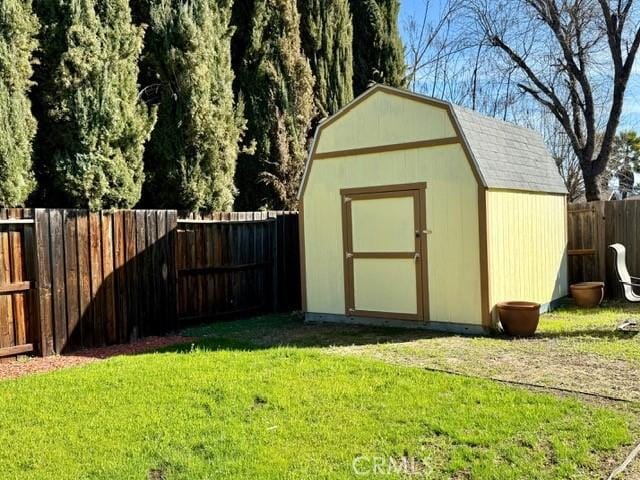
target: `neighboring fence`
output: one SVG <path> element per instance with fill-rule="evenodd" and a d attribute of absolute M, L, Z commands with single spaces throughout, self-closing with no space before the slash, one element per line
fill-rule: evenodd
<path fill-rule="evenodd" d="M 297 215 L 289 212 L 268 212 L 223 214 L 179 219 L 177 211 L 136 210 L 93 213 L 81 210 L 35 209 L 0 209 L 0 358 L 35 350 L 44 355 L 93 346 L 126 342 L 142 336 L 166 333 L 195 322 L 257 312 L 300 309 L 299 260 L 297 233 Z"/>
<path fill-rule="evenodd" d="M 604 201 L 574 204 L 568 206 L 568 239 L 569 283 L 596 280 L 605 282 L 607 295 L 616 298 L 623 296 L 615 272 L 613 255 L 608 246 L 613 243 L 622 243 L 627 248 L 627 262 L 630 272 L 640 274 L 640 199 L 630 199 L 618 201 Z"/>

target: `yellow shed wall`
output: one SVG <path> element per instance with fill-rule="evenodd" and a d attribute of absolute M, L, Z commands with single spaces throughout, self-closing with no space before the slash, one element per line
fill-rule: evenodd
<path fill-rule="evenodd" d="M 322 131 L 321 140 L 316 149 L 317 153 L 417 141 L 452 137 L 456 135 L 445 108 L 432 107 L 419 102 L 388 94 L 373 94 L 346 115 L 339 118 L 333 123 Z"/>
<path fill-rule="evenodd" d="M 426 225 L 432 232 L 427 238 L 429 297 L 429 316 L 432 321 L 481 325 L 481 306 L 478 209 L 478 187 L 473 173 L 460 144 L 318 160 L 313 162 L 304 196 L 304 235 L 307 311 L 315 313 L 345 314 L 341 202 L 340 189 L 383 185 L 426 182 Z M 358 129 L 353 138 L 373 137 L 362 140 L 373 144 L 379 132 Z M 403 118 L 402 126 L 416 125 L 417 119 Z M 327 131 L 340 129 L 339 123 L 334 123 Z M 371 282 L 384 282 L 385 279 L 370 277 Z M 320 137 L 321 146 L 325 143 L 325 130 Z M 353 116 L 359 109 L 355 109 L 348 117 Z"/>
<path fill-rule="evenodd" d="M 520 300 L 533 301 L 544 304 L 567 294 L 566 217 L 566 197 L 557 195 L 500 190 L 489 190 L 486 195 L 487 216 L 488 265 L 490 293 L 490 307 L 494 307 L 496 303 L 509 300 Z"/>

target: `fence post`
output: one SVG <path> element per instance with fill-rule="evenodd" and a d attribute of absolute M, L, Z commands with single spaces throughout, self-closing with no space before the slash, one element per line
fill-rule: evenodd
<path fill-rule="evenodd" d="M 271 224 L 271 237 L 272 259 L 272 295 L 271 308 L 274 313 L 278 311 L 279 304 L 278 299 L 279 292 L 278 289 L 278 270 L 279 260 L 278 237 L 278 230 L 279 216 L 276 214 Z"/>
<path fill-rule="evenodd" d="M 167 211 L 166 225 L 167 237 L 166 239 L 168 252 L 167 265 L 168 298 L 168 305 L 169 311 L 167 311 L 169 328 L 170 332 L 179 328 L 178 315 L 178 300 L 177 296 L 178 286 L 178 282 L 176 265 L 177 231 L 177 225 L 178 213 L 176 209 Z"/>
<path fill-rule="evenodd" d="M 605 235 L 606 229 L 605 202 L 603 201 L 594 202 L 593 206 L 595 218 L 594 220 L 596 229 L 596 245 L 597 253 L 598 281 L 607 282 L 606 267 L 607 248 Z M 605 282 L 605 288 L 609 287 Z"/>
<path fill-rule="evenodd" d="M 36 323 L 37 334 L 39 338 L 39 352 L 41 356 L 47 356 L 53 354 L 52 304 L 51 281 L 51 263 L 49 243 L 50 238 L 49 231 L 49 217 L 48 212 L 44 209 L 34 209 L 34 236 L 35 238 L 33 255 L 35 259 L 36 285 Z"/>

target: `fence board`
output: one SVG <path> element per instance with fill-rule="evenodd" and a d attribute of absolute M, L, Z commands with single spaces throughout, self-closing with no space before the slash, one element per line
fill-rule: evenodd
<path fill-rule="evenodd" d="M 15 345 L 14 337 L 15 321 L 12 300 L 8 295 L 0 295 L 0 318 L 2 320 L 0 324 L 0 349 L 10 353 L 10 350 L 4 350 Z M 9 239 L 10 232 L 5 228 L 0 231 L 0 251 L 2 254 L 0 257 L 0 285 L 8 285 L 12 284 L 10 272 L 10 258 L 12 253 L 10 248 Z M 6 220 L 8 217 L 8 213 L 5 209 L 0 212 L 0 220 Z M 4 361 L 0 358 L 0 362 Z"/>
<path fill-rule="evenodd" d="M 23 249 L 23 230 L 9 231 L 9 242 L 11 262 L 10 263 L 10 276 L 12 284 L 18 284 L 23 283 L 27 279 L 23 264 L 24 260 Z M 16 345 L 23 345 L 27 343 L 27 326 L 26 321 L 27 307 L 26 303 L 27 297 L 25 293 L 21 292 L 16 292 L 11 296 L 14 319 L 14 334 L 13 343 Z M 18 219 L 22 218 L 22 212 L 18 209 L 10 209 L 8 213 L 8 217 Z"/>
<path fill-rule="evenodd" d="M 102 287 L 103 274 L 102 273 L 102 228 L 99 213 L 89 213 L 89 251 L 91 279 L 91 297 L 93 324 L 92 328 L 93 338 L 92 345 L 104 345 L 104 323 L 103 325 L 104 297 Z"/>
<path fill-rule="evenodd" d="M 49 215 L 47 211 L 43 209 L 36 209 L 35 214 L 35 228 L 37 277 L 38 315 L 38 330 L 41 355 L 49 355 L 54 352 L 53 329 L 53 307 L 51 287 L 50 246 Z"/>
<path fill-rule="evenodd" d="M 69 333 L 69 343 L 71 347 L 82 345 L 81 329 L 79 327 L 80 320 L 79 291 L 80 279 L 79 275 L 78 260 L 77 213 L 74 211 L 62 211 L 63 224 L 64 248 L 64 260 L 66 295 L 66 304 L 67 326 Z"/>
<path fill-rule="evenodd" d="M 136 213 L 132 211 L 124 211 L 124 235 L 126 240 L 125 251 L 125 273 L 127 280 L 126 293 L 127 291 L 127 318 L 123 325 L 125 342 L 135 340 L 138 330 L 137 324 L 139 316 L 138 307 L 138 297 L 137 293 L 139 286 L 137 263 Z"/>
<path fill-rule="evenodd" d="M 32 349 L 35 342 L 37 345 L 37 311 L 35 305 L 37 298 L 35 294 L 36 281 L 35 248 L 35 242 L 33 224 L 29 225 L 25 225 L 22 231 L 22 241 L 23 275 L 23 279 L 30 282 L 30 290 L 25 293 L 25 314 L 26 336 L 26 342 L 32 345 Z M 23 209 L 21 213 L 22 219 L 33 219 L 33 209 Z"/>
<path fill-rule="evenodd" d="M 104 303 L 103 320 L 103 332 L 106 344 L 112 344 L 117 342 L 117 329 L 115 323 L 115 307 L 114 288 L 113 265 L 113 214 L 100 214 L 101 230 L 102 276 L 101 291 Z"/>
<path fill-rule="evenodd" d="M 147 286 L 145 282 L 146 276 L 146 268 L 144 254 L 146 247 L 146 216 L 144 211 L 135 211 L 135 217 L 136 239 L 136 274 L 137 288 L 136 292 L 137 304 L 137 309 L 136 324 L 134 328 L 134 337 L 136 338 L 144 336 L 144 326 L 142 321 L 147 315 Z"/>
<path fill-rule="evenodd" d="M 126 243 L 124 219 L 124 214 L 121 210 L 113 214 L 113 250 L 115 293 L 117 300 L 117 308 L 115 312 L 116 335 L 119 343 L 124 343 L 128 341 L 128 322 L 127 313 L 128 309 L 127 286 L 127 282 L 125 266 L 126 262 L 125 254 L 126 248 Z"/>
<path fill-rule="evenodd" d="M 64 242 L 62 218 L 62 211 L 57 209 L 50 211 L 50 242 L 51 256 L 52 290 L 53 298 L 57 300 L 53 302 L 53 325 L 56 352 L 62 352 L 67 342 L 67 332 L 66 299 L 64 252 Z"/>
<path fill-rule="evenodd" d="M 93 345 L 94 339 L 93 307 L 92 302 L 92 286 L 89 222 L 88 212 L 84 211 L 76 211 L 77 235 L 78 270 L 79 288 L 79 306 L 80 320 L 79 329 L 80 345 Z"/>

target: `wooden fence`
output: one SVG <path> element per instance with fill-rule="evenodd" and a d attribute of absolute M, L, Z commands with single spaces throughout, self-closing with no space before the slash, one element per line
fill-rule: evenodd
<path fill-rule="evenodd" d="M 627 248 L 627 263 L 631 274 L 640 274 L 640 199 L 629 199 L 618 201 L 605 201 L 571 204 L 568 209 L 568 239 L 569 283 L 594 280 L 605 282 L 607 295 L 616 298 L 622 297 L 622 291 L 619 285 L 615 271 L 613 253 L 607 246 L 613 243 L 622 243 Z"/>
<path fill-rule="evenodd" d="M 236 212 L 206 216 L 189 216 L 178 220 L 176 251 L 176 261 L 178 280 L 178 311 L 182 325 L 200 322 L 204 319 L 221 318 L 256 312 L 296 310 L 300 308 L 298 217 L 290 212 Z"/>
<path fill-rule="evenodd" d="M 163 334 L 193 323 L 251 313 L 300 309 L 299 258 L 297 235 L 297 215 L 287 212 L 216 214 L 207 218 L 190 216 L 179 219 L 177 211 L 136 210 L 93 213 L 81 210 L 35 209 L 0 209 L 0 358 L 36 350 L 44 355 L 95 346 L 127 342 L 143 336 Z"/>

